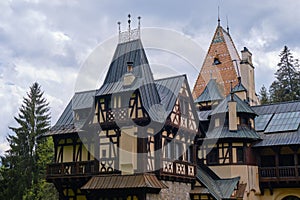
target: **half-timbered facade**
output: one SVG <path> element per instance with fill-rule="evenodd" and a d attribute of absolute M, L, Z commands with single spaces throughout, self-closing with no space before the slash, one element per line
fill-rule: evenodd
<path fill-rule="evenodd" d="M 154 80 L 148 60 L 140 38 L 140 29 L 136 29 L 120 32 L 119 41 L 104 81 L 100 89 L 75 93 L 71 100 L 56 123 L 46 135 L 53 138 L 55 155 L 52 163 L 47 164 L 47 181 L 53 183 L 58 190 L 60 199 L 73 200 L 95 199 L 99 200 L 120 199 L 132 200 L 143 199 L 217 199 L 294 200 L 300 198 L 300 135 L 300 101 L 259 106 L 255 91 L 252 55 L 245 46 L 239 57 L 228 30 L 224 31 L 219 22 L 192 94 L 185 75 Z"/>
<path fill-rule="evenodd" d="M 196 163 L 195 139 L 198 134 L 198 119 L 191 92 L 185 75 L 154 80 L 139 34 L 139 29 L 130 30 L 120 33 L 120 39 L 105 79 L 100 89 L 76 93 L 55 125 L 47 135 L 52 136 L 54 141 L 55 157 L 54 162 L 48 165 L 47 180 L 55 185 L 60 195 L 60 199 L 173 199 L 177 197 L 188 200 L 190 191 L 195 182 L 197 170 Z"/>
<path fill-rule="evenodd" d="M 238 185 L 233 194 L 236 199 L 262 199 L 287 200 L 300 199 L 299 165 L 300 147 L 299 136 L 300 124 L 300 101 L 264 105 L 257 105 L 254 87 L 254 68 L 252 64 L 252 55 L 246 47 L 241 51 L 241 60 L 237 54 L 233 43 L 228 31 L 225 31 L 219 24 L 193 91 L 196 106 L 198 111 L 200 136 L 197 140 L 197 162 L 203 171 L 202 176 L 197 179 L 199 183 L 192 192 L 194 199 L 222 199 L 233 198 L 233 196 L 226 196 L 226 188 L 230 186 L 230 181 L 224 191 L 216 183 L 219 177 L 224 179 L 240 177 Z"/>

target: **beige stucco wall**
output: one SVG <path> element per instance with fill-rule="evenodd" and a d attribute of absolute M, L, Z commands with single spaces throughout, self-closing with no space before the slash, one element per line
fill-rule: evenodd
<path fill-rule="evenodd" d="M 122 129 L 122 133 L 120 139 L 120 168 L 122 172 L 122 174 L 132 174 L 137 167 L 137 153 L 136 155 L 137 149 L 137 138 L 135 134 L 137 132 L 137 128 L 135 127 L 130 128 Z"/>
<path fill-rule="evenodd" d="M 240 183 L 247 183 L 247 186 L 245 192 L 247 194 L 251 192 L 249 191 L 254 191 L 255 194 L 260 194 L 259 183 L 258 171 L 258 167 L 256 166 L 242 165 L 225 165 L 221 166 L 212 166 L 210 167 L 216 174 L 222 178 L 227 178 L 240 177 Z"/>

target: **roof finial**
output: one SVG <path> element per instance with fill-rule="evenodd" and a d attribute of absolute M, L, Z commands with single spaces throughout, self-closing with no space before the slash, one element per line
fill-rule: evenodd
<path fill-rule="evenodd" d="M 218 7 L 218 26 L 220 26 L 220 18 L 219 11 L 220 13 L 219 9 L 219 5 Z"/>
<path fill-rule="evenodd" d="M 141 16 L 138 16 L 138 28 L 140 31 L 140 24 Z"/>
<path fill-rule="evenodd" d="M 132 15 L 128 14 L 128 29 L 130 33 L 131 28 L 130 23 L 131 25 L 131 16 Z"/>
<path fill-rule="evenodd" d="M 118 26 L 119 34 L 121 33 L 121 26 L 120 28 L 121 22 L 119 22 L 121 21 L 117 22 Z"/>
<path fill-rule="evenodd" d="M 229 27 L 228 16 L 226 14 L 227 27 L 227 31 L 229 35 Z"/>

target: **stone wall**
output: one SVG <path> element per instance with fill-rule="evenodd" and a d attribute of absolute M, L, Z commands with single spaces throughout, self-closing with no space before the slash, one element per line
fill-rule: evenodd
<path fill-rule="evenodd" d="M 147 194 L 146 199 L 149 200 L 189 200 L 190 198 L 189 193 L 191 189 L 191 184 L 185 183 L 174 182 L 168 181 L 161 181 L 169 188 L 167 189 L 162 189 L 159 194 Z"/>

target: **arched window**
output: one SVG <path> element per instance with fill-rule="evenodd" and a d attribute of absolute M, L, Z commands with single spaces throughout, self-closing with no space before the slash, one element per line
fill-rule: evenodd
<path fill-rule="evenodd" d="M 291 196 L 287 196 L 282 199 L 283 200 L 300 200 L 300 198 L 296 197 L 297 196 L 293 196 L 289 195 Z"/>

